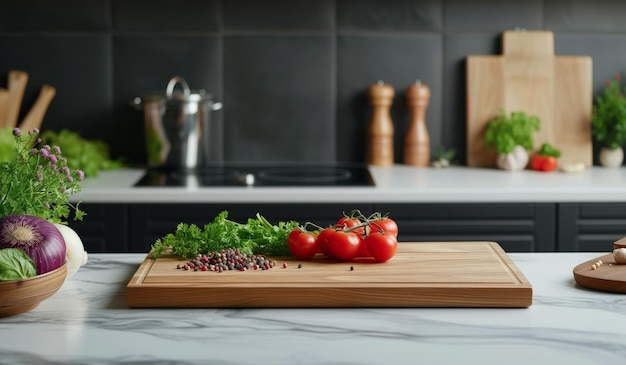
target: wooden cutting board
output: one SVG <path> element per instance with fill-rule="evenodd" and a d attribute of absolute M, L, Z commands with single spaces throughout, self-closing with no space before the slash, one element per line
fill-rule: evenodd
<path fill-rule="evenodd" d="M 591 128 L 591 116 L 593 100 L 592 89 L 592 59 L 588 56 L 554 56 L 554 37 L 551 31 L 505 31 L 502 38 L 503 48 L 503 55 L 471 55 L 467 57 L 466 69 L 467 73 L 467 98 L 466 143 L 467 165 L 471 167 L 494 167 L 496 155 L 495 151 L 485 149 L 483 137 L 487 123 L 504 109 L 508 116 L 512 112 L 522 111 L 541 118 L 541 129 L 534 134 L 534 152 L 538 150 L 543 143 L 549 143 L 563 152 L 559 164 L 576 163 L 581 162 L 591 167 L 593 158 Z"/>
<path fill-rule="evenodd" d="M 186 262 L 173 256 L 156 259 L 146 258 L 127 285 L 126 298 L 129 307 L 190 307 L 213 308 L 276 307 L 529 307 L 532 303 L 532 286 L 522 273 L 496 242 L 400 242 L 396 256 L 386 263 L 376 263 L 369 259 L 362 259 L 349 262 L 332 261 L 320 256 L 308 261 L 302 261 L 291 258 L 277 258 L 278 266 L 269 270 L 227 271 L 220 273 L 176 269 L 177 264 Z M 282 263 L 288 263 L 287 268 L 281 268 Z"/>

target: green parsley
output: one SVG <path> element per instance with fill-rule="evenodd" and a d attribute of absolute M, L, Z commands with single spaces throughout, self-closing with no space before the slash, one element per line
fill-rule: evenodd
<path fill-rule="evenodd" d="M 198 255 L 231 248 L 247 254 L 257 254 L 279 256 L 287 256 L 291 255 L 287 245 L 287 239 L 292 230 L 297 229 L 300 225 L 297 221 L 278 222 L 275 226 L 257 212 L 255 218 L 249 218 L 246 223 L 239 223 L 228 219 L 228 211 L 223 211 L 215 217 L 213 221 L 207 224 L 202 228 L 194 224 L 179 223 L 175 232 L 156 240 L 152 246 L 151 257 L 157 258 L 169 253 L 186 259 L 193 258 Z"/>
<path fill-rule="evenodd" d="M 85 176 L 82 170 L 72 170 L 68 167 L 67 160 L 62 154 L 59 146 L 41 145 L 38 129 L 34 129 L 23 135 L 19 128 L 14 128 L 11 132 L 15 141 L 12 146 L 13 154 L 5 160 L 0 161 L 0 217 L 16 214 L 24 214 L 36 216 L 50 221 L 54 223 L 65 223 L 70 216 L 71 210 L 74 210 L 74 220 L 82 220 L 86 213 L 78 207 L 81 202 L 74 204 L 69 201 L 70 196 L 81 191 L 81 182 Z"/>

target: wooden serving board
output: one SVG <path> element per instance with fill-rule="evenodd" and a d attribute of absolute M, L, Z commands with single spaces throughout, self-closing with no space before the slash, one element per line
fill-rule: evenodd
<path fill-rule="evenodd" d="M 512 112 L 523 112 L 541 118 L 540 131 L 533 133 L 535 153 L 543 143 L 549 143 L 562 151 L 559 164 L 582 163 L 591 167 L 593 156 L 591 130 L 591 118 L 593 98 L 592 91 L 592 59 L 588 56 L 554 56 L 554 37 L 551 31 L 505 31 L 502 38 L 503 48 L 503 55 L 469 55 L 466 60 L 467 82 L 467 99 L 466 142 L 467 165 L 471 167 L 495 167 L 496 152 L 485 148 L 484 135 L 488 122 L 499 114 L 502 108 L 508 116 Z"/>
<path fill-rule="evenodd" d="M 212 308 L 279 307 L 529 307 L 532 303 L 532 286 L 499 245 L 493 242 L 400 242 L 395 256 L 388 262 L 380 263 L 364 258 L 349 262 L 332 261 L 321 256 L 305 261 L 288 258 L 276 258 L 278 266 L 269 270 L 227 271 L 220 273 L 176 269 L 177 264 L 186 262 L 174 256 L 156 259 L 146 258 L 128 284 L 126 290 L 127 304 L 131 307 L 189 307 Z M 288 268 L 282 268 L 282 263 L 288 263 Z"/>
<path fill-rule="evenodd" d="M 603 291 L 619 293 L 626 293 L 626 265 L 615 263 L 612 253 L 585 262 L 575 267 L 573 271 L 574 277 L 578 285 L 588 288 Z M 592 266 L 600 260 L 604 263 L 594 270 Z"/>

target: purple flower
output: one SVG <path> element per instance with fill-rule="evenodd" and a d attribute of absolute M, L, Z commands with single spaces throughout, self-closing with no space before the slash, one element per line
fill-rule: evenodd
<path fill-rule="evenodd" d="M 41 170 L 42 168 L 43 170 L 43 166 L 42 165 L 38 165 L 37 168 Z"/>
<path fill-rule="evenodd" d="M 57 153 L 57 154 L 61 154 L 61 148 L 57 145 L 56 145 L 53 147 L 54 149 Z"/>
<path fill-rule="evenodd" d="M 22 133 L 20 129 L 18 128 L 14 128 L 13 131 L 13 135 L 17 137 L 21 137 L 22 135 Z"/>
<path fill-rule="evenodd" d="M 37 143 L 38 144 L 42 142 L 42 139 L 41 138 L 37 138 L 36 144 Z"/>
<path fill-rule="evenodd" d="M 39 134 L 40 132 L 41 131 L 37 128 L 35 128 L 31 131 L 35 134 Z"/>
<path fill-rule="evenodd" d="M 46 158 L 50 155 L 48 150 L 46 149 L 42 149 L 40 151 L 39 149 L 39 153 L 42 154 L 40 155 Z"/>
<path fill-rule="evenodd" d="M 69 176 L 68 175 L 68 180 L 70 183 L 74 182 L 74 181 L 73 177 Z"/>
<path fill-rule="evenodd" d="M 80 181 L 81 179 L 81 181 L 84 179 L 84 175 L 85 176 L 83 171 L 81 170 L 76 170 L 76 173 Z"/>
<path fill-rule="evenodd" d="M 30 155 L 33 156 L 38 155 L 36 154 L 40 151 L 38 149 L 34 148 L 32 148 L 30 152 Z"/>
<path fill-rule="evenodd" d="M 62 168 L 61 166 L 61 170 L 67 174 L 67 176 L 71 176 L 71 174 L 70 170 L 67 166 L 63 166 Z"/>
<path fill-rule="evenodd" d="M 41 173 L 37 173 L 37 175 L 36 175 L 38 180 L 41 181 L 43 180 L 43 174 Z"/>
<path fill-rule="evenodd" d="M 47 157 L 54 163 L 57 163 L 57 159 L 55 155 L 51 154 L 50 153 Z"/>

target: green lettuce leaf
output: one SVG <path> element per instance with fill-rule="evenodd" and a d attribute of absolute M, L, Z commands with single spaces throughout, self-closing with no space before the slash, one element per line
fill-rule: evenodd
<path fill-rule="evenodd" d="M 32 260 L 23 250 L 15 248 L 6 248 L 4 249 L 0 249 L 0 281 L 9 281 L 36 276 L 36 266 Z"/>

